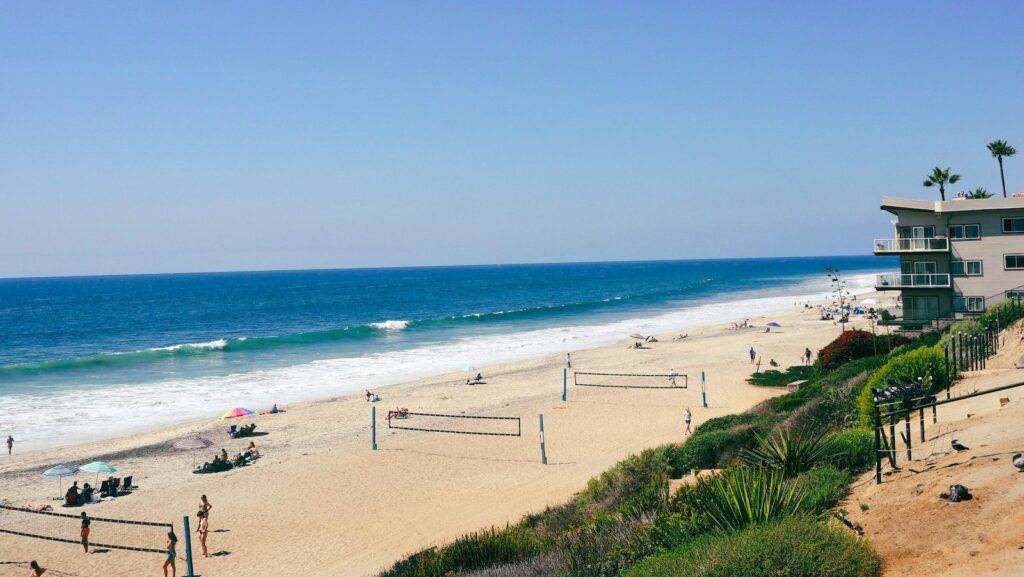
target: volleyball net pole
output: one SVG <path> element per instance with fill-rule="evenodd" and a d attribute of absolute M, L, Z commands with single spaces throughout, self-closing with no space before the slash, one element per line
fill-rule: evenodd
<path fill-rule="evenodd" d="M 547 465 L 547 460 L 545 442 L 544 421 L 543 414 L 540 414 L 539 418 L 540 436 L 540 444 L 542 464 Z"/>
<path fill-rule="evenodd" d="M 563 367 L 563 385 L 562 400 L 563 402 L 567 401 L 567 373 L 568 369 Z"/>
<path fill-rule="evenodd" d="M 373 406 L 371 416 L 371 434 L 372 450 L 376 451 L 378 448 L 376 440 L 376 406 Z"/>
<path fill-rule="evenodd" d="M 187 514 L 183 518 L 184 543 L 186 555 L 186 565 L 187 577 L 194 577 L 193 563 L 192 554 L 189 518 Z"/>
<path fill-rule="evenodd" d="M 708 408 L 706 392 L 705 371 L 701 370 L 701 387 L 703 407 Z"/>

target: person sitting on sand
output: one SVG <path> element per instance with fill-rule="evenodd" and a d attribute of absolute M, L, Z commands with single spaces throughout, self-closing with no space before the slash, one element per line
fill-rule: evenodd
<path fill-rule="evenodd" d="M 247 453 L 254 459 L 260 458 L 260 454 L 253 441 L 251 441 L 247 449 Z"/>
<path fill-rule="evenodd" d="M 226 451 L 226 449 L 222 448 L 222 450 L 220 454 L 220 460 L 225 461 L 229 460 L 228 459 L 228 454 Z"/>
<path fill-rule="evenodd" d="M 367 402 L 370 402 L 372 398 L 373 394 L 369 390 L 365 390 L 365 397 Z"/>
<path fill-rule="evenodd" d="M 482 373 L 478 372 L 474 380 L 475 380 L 476 383 L 481 383 L 483 380 Z"/>
<path fill-rule="evenodd" d="M 75 481 L 71 487 L 67 491 L 65 497 L 65 504 L 68 506 L 78 506 L 79 490 L 77 485 L 77 481 Z"/>
<path fill-rule="evenodd" d="M 276 403 L 275 403 L 272 408 L 270 412 L 272 414 L 276 414 L 280 412 Z"/>
<path fill-rule="evenodd" d="M 32 571 L 31 577 L 41 577 L 46 571 L 46 569 L 40 566 L 37 561 L 34 560 L 30 562 L 30 567 Z"/>
<path fill-rule="evenodd" d="M 771 359 L 770 360 L 770 365 L 773 367 L 778 367 L 779 365 L 778 361 L 777 363 L 773 358 Z"/>

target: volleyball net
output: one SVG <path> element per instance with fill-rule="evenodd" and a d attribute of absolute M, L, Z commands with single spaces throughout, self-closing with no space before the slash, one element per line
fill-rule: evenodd
<path fill-rule="evenodd" d="M 688 387 L 688 378 L 687 374 L 669 373 L 659 374 L 647 373 L 612 373 L 590 372 L 573 372 L 574 386 L 618 388 L 653 389 L 684 389 Z"/>
<path fill-rule="evenodd" d="M 521 417 L 462 415 L 412 412 L 406 411 L 389 411 L 387 419 L 389 429 L 473 435 L 521 437 Z"/>
<path fill-rule="evenodd" d="M 0 533 L 55 542 L 82 545 L 82 513 L 75 514 L 63 513 L 46 510 L 13 506 L 6 502 L 0 502 Z M 90 522 L 88 540 L 90 549 L 112 549 L 160 554 L 165 553 L 164 545 L 169 532 L 173 532 L 173 523 L 167 523 L 88 516 Z"/>

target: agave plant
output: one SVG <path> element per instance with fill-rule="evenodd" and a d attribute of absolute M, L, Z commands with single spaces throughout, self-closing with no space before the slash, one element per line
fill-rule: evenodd
<path fill-rule="evenodd" d="M 749 467 L 779 471 L 784 477 L 791 477 L 808 470 L 819 464 L 832 460 L 835 456 L 832 449 L 833 444 L 830 437 L 824 434 L 803 434 L 792 436 L 788 432 L 781 430 L 766 438 L 756 436 L 757 443 L 756 447 L 744 449 L 740 456 L 741 461 Z"/>
<path fill-rule="evenodd" d="M 717 527 L 724 530 L 737 530 L 752 524 L 763 523 L 794 514 L 799 510 L 805 494 L 793 480 L 785 478 L 779 471 L 741 467 L 735 467 L 722 473 L 700 479 L 695 489 L 697 509 L 708 516 Z"/>

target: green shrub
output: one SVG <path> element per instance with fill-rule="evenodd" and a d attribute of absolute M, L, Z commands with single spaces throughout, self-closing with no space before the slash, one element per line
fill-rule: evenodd
<path fill-rule="evenodd" d="M 670 468 L 670 473 L 673 478 L 680 478 L 694 469 L 708 469 L 717 468 L 737 458 L 742 449 L 750 445 L 755 439 L 757 434 L 766 432 L 771 426 L 765 419 L 753 419 L 749 422 L 723 430 L 712 429 L 706 433 L 704 429 L 699 429 L 685 443 L 670 448 L 668 460 Z"/>
<path fill-rule="evenodd" d="M 764 420 L 765 416 L 752 413 L 748 411 L 743 413 L 726 415 L 709 419 L 698 426 L 694 431 L 693 437 L 714 431 L 720 431 L 732 429 L 744 425 L 752 425 Z"/>
<path fill-rule="evenodd" d="M 750 524 L 763 523 L 793 514 L 799 510 L 804 496 L 793 480 L 785 479 L 779 471 L 733 467 L 717 474 L 700 477 L 694 485 L 682 488 L 677 496 L 690 508 L 704 514 L 718 529 L 729 530 L 740 529 Z"/>
<path fill-rule="evenodd" d="M 799 380 L 807 379 L 811 373 L 811 366 L 796 365 L 787 368 L 784 372 L 776 370 L 765 370 L 767 371 L 752 374 L 747 380 L 749 383 L 760 386 L 769 386 L 780 387 Z"/>
<path fill-rule="evenodd" d="M 945 348 L 951 343 L 958 333 L 963 333 L 967 335 L 979 335 L 985 333 L 985 326 L 977 320 L 964 320 L 957 322 L 950 326 L 948 330 L 943 334 L 938 343 L 938 348 Z"/>
<path fill-rule="evenodd" d="M 865 543 L 844 529 L 824 524 L 806 516 L 798 516 L 767 525 L 751 527 L 736 533 L 708 535 L 692 541 L 670 552 L 643 561 L 625 573 L 624 577 L 876 577 L 881 572 L 881 562 Z"/>
<path fill-rule="evenodd" d="M 856 428 L 842 431 L 832 435 L 832 445 L 834 453 L 834 461 L 837 466 L 853 474 L 858 474 L 871 468 L 874 464 L 874 441 L 872 429 Z"/>
<path fill-rule="evenodd" d="M 626 458 L 598 477 L 590 480 L 586 489 L 577 496 L 576 503 L 578 509 L 583 510 L 590 507 L 602 512 L 619 511 L 626 514 L 654 510 L 667 499 L 668 480 L 671 469 L 668 456 L 671 446 L 660 446 Z"/>
<path fill-rule="evenodd" d="M 926 380 L 930 378 L 932 367 L 936 368 L 936 375 L 939 381 L 930 383 L 933 391 L 945 386 L 942 369 L 945 357 L 941 349 L 935 346 L 919 348 L 892 358 L 869 378 L 858 397 L 860 422 L 862 427 L 873 428 L 874 410 L 871 388 L 883 388 L 887 386 L 885 379 L 890 376 L 899 382 L 915 381 L 920 378 Z"/>
<path fill-rule="evenodd" d="M 834 455 L 829 436 L 822 434 L 814 434 L 807 432 L 795 435 L 785 430 L 780 430 L 767 437 L 757 436 L 755 446 L 742 450 L 741 462 L 750 467 L 777 471 L 786 477 L 791 477 L 833 459 Z"/>
<path fill-rule="evenodd" d="M 397 563 L 390 569 L 380 574 L 380 577 L 445 577 L 457 570 L 469 570 L 516 562 L 540 555 L 544 550 L 543 545 L 533 533 L 519 526 L 487 529 L 460 537 L 442 549 L 430 548 L 416 553 Z"/>
<path fill-rule="evenodd" d="M 835 506 L 849 491 L 850 476 L 847 472 L 831 465 L 821 465 L 801 474 L 797 479 L 797 487 L 805 494 L 801 506 L 802 510 L 812 514 L 818 514 Z"/>
<path fill-rule="evenodd" d="M 559 542 L 559 549 L 567 556 L 569 575 L 573 577 L 616 577 L 624 570 L 638 561 L 657 553 L 657 548 L 652 540 L 650 526 L 638 520 L 624 519 L 618 516 L 599 516 L 592 521 L 564 535 Z"/>

